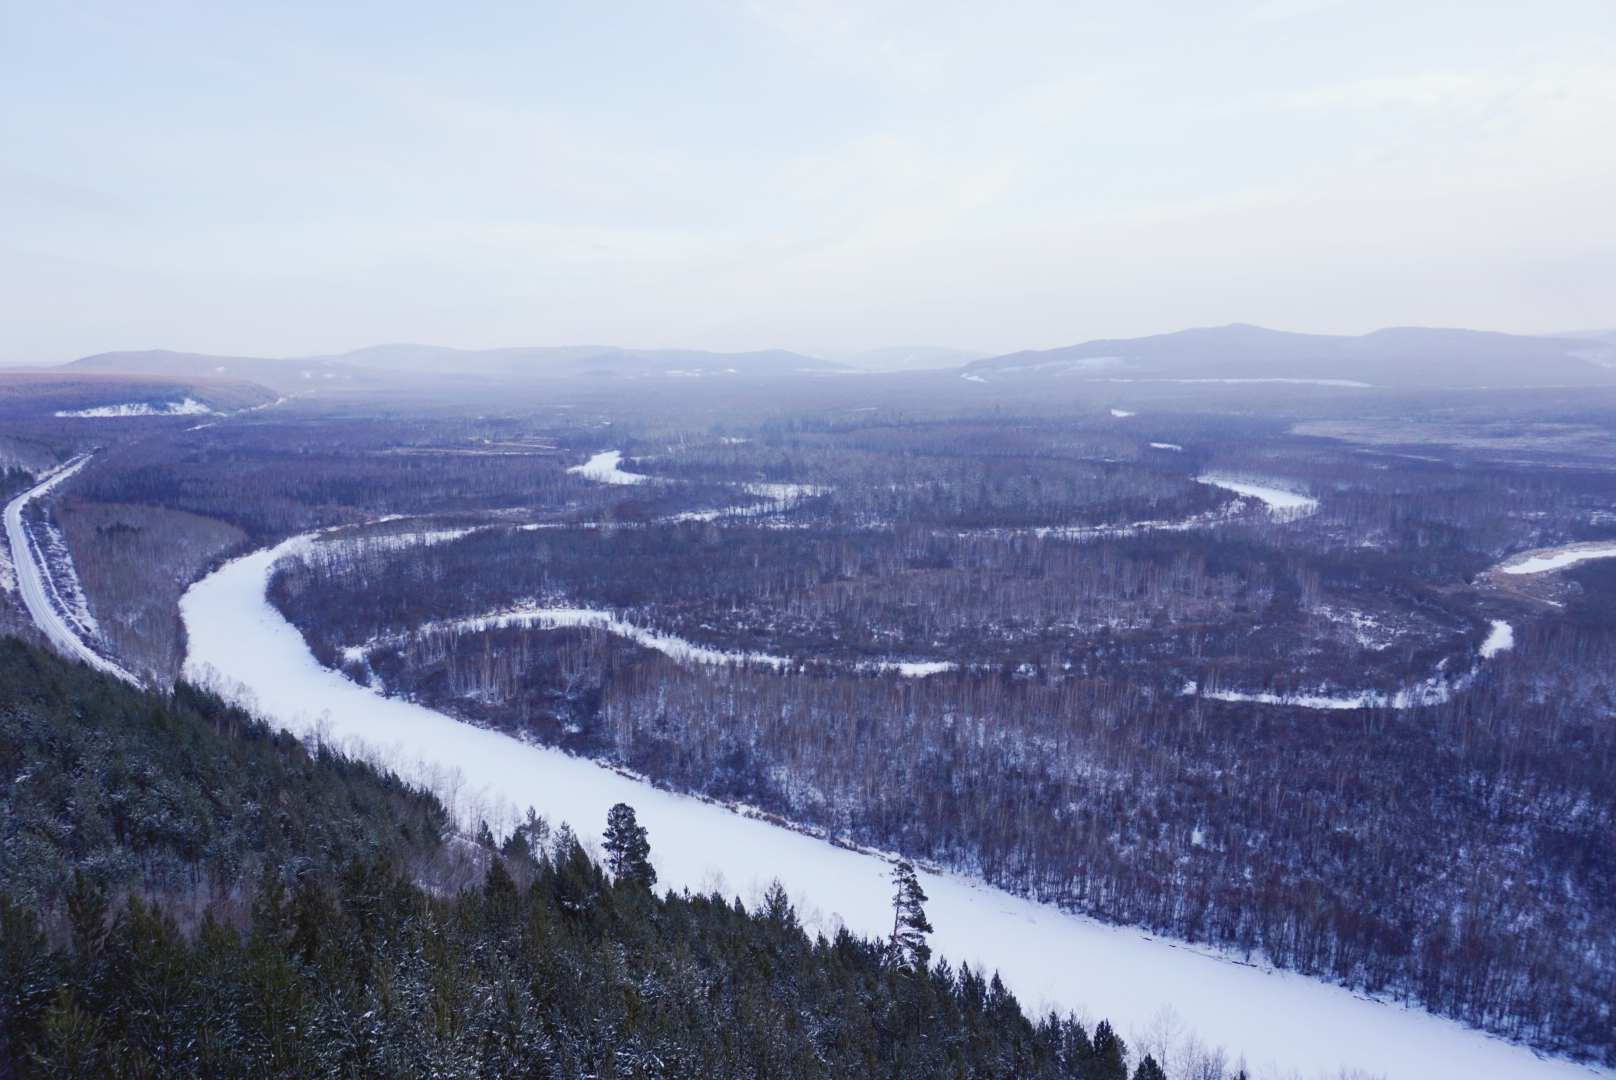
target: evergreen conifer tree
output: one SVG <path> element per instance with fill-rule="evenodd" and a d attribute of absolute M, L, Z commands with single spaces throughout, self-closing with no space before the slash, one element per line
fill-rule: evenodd
<path fill-rule="evenodd" d="M 901 859 L 894 868 L 892 879 L 896 887 L 893 903 L 894 909 L 894 927 L 889 946 L 892 962 L 900 968 L 923 969 L 929 964 L 930 951 L 925 935 L 934 930 L 926 918 L 923 905 L 928 899 L 919 883 L 913 863 Z"/>
<path fill-rule="evenodd" d="M 1153 1056 L 1147 1054 L 1140 1063 L 1134 1074 L 1133 1080 L 1167 1080 L 1167 1076 L 1164 1070 L 1156 1061 Z"/>
<path fill-rule="evenodd" d="M 1093 1059 L 1090 1074 L 1095 1080 L 1127 1080 L 1126 1045 L 1106 1020 L 1102 1020 L 1096 1027 L 1092 1041 Z"/>
<path fill-rule="evenodd" d="M 608 813 L 607 826 L 604 836 L 604 847 L 608 855 L 609 868 L 618 882 L 626 881 L 648 889 L 655 885 L 658 876 L 648 861 L 650 847 L 646 838 L 647 830 L 637 823 L 635 812 L 628 804 L 618 803 Z"/>

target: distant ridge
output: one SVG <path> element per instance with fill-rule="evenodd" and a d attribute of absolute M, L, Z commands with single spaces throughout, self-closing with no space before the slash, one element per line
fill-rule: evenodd
<path fill-rule="evenodd" d="M 104 353 L 77 360 L 54 370 L 62 372 L 250 379 L 284 392 L 321 387 L 378 386 L 401 378 L 472 377 L 497 381 L 586 377 L 621 379 L 641 378 L 768 377 L 854 373 L 850 366 L 780 350 L 728 353 L 667 349 L 639 350 L 602 346 L 522 347 L 474 351 L 415 344 L 384 344 L 337 355 L 296 358 L 260 358 L 186 353 L 161 350 Z"/>
<path fill-rule="evenodd" d="M 1092 381 L 1183 382 L 1263 381 L 1399 387 L 1425 386 L 1440 387 L 1616 386 L 1616 344 L 1598 340 L 1522 336 L 1457 329 L 1391 328 L 1356 337 L 1291 333 L 1243 324 L 1130 339 L 1107 339 L 1042 351 L 1024 351 L 975 362 L 962 369 L 961 376 L 976 382 L 1056 378 Z"/>
<path fill-rule="evenodd" d="M 871 371 L 934 373 L 950 369 L 966 380 L 979 383 L 1055 379 L 1090 382 L 1279 382 L 1392 387 L 1501 387 L 1616 386 L 1616 332 L 1587 337 L 1514 335 L 1458 329 L 1390 328 L 1355 337 L 1290 333 L 1241 323 L 1131 339 L 1104 339 L 1048 350 L 1028 350 L 954 365 L 977 354 L 932 347 L 899 347 L 846 355 L 846 363 L 777 350 L 730 353 L 674 349 L 630 349 L 612 346 L 516 347 L 474 351 L 407 343 L 377 345 L 336 355 L 295 358 L 235 357 L 156 350 L 97 354 L 51 370 L 58 372 L 249 380 L 287 394 L 323 388 L 379 388 L 465 378 L 496 385 L 515 381 L 581 378 L 595 380 L 775 378 L 856 374 Z"/>

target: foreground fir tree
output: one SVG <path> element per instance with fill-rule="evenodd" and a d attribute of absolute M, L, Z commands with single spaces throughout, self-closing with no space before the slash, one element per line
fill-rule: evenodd
<path fill-rule="evenodd" d="M 655 884 L 658 877 L 649 862 L 650 846 L 647 837 L 647 830 L 638 824 L 634 808 L 624 803 L 618 803 L 610 809 L 604 837 L 604 848 L 607 853 L 608 867 L 617 881 L 625 881 L 650 890 Z"/>
<path fill-rule="evenodd" d="M 934 930 L 926 917 L 923 905 L 928 899 L 920 884 L 913 863 L 901 859 L 895 866 L 892 877 L 896 889 L 893 902 L 894 912 L 894 927 L 889 943 L 889 953 L 893 964 L 898 968 L 924 971 L 930 959 L 930 949 L 925 936 Z"/>

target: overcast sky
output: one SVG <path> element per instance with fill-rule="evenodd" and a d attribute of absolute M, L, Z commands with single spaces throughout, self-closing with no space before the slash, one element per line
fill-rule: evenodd
<path fill-rule="evenodd" d="M 920 343 L 999 351 L 1242 321 L 1295 330 L 1352 333 L 1411 323 L 1533 332 L 1616 325 L 1616 6 L 1611 0 L 1026 2 L 831 0 L 582 0 L 576 3 L 93 3 L 0 1 L 0 362 L 58 362 L 101 350 L 156 347 L 260 355 L 324 354 L 391 340 L 473 347 L 573 343 L 821 351 Z"/>

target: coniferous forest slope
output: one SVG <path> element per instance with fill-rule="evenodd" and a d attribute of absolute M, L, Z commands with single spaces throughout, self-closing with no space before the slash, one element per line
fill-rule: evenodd
<path fill-rule="evenodd" d="M 784 404 L 778 383 L 696 391 L 675 380 L 648 394 L 584 387 L 363 409 L 353 399 L 298 403 L 204 426 L 164 418 L 41 425 L 32 438 L 108 450 L 40 511 L 31 527 L 68 537 L 90 608 L 102 622 L 157 627 L 116 564 L 138 529 L 192 531 L 191 556 L 162 577 L 200 576 L 207 561 L 309 530 L 333 530 L 279 567 L 270 594 L 323 662 L 381 693 L 407 696 L 474 722 L 631 768 L 671 787 L 753 805 L 834 836 L 933 860 L 1079 911 L 1220 947 L 1435 1011 L 1559 1052 L 1616 1063 L 1616 623 L 1616 561 L 1589 562 L 1517 580 L 1495 568 L 1527 551 L 1616 539 L 1616 403 L 1597 391 L 1418 394 L 1336 386 L 1029 385 L 1026 376 L 984 384 L 948 380 L 801 379 Z M 455 873 L 412 848 L 409 876 Z M 160 659 L 156 630 L 123 633 Z"/>
<path fill-rule="evenodd" d="M 0 1075 L 67 1077 L 583 1076 L 1028 1077 L 1123 1080 L 1125 1048 L 1103 1021 L 1090 1030 L 1071 1018 L 1030 1021 L 994 977 L 927 964 L 923 933 L 910 933 L 900 951 L 846 934 L 809 939 L 779 888 L 751 912 L 718 896 L 655 896 L 631 809 L 619 807 L 616 874 L 593 862 L 565 828 L 531 819 L 499 848 L 448 834 L 437 800 L 371 768 L 271 733 L 245 714 L 182 684 L 171 697 L 146 694 L 8 638 L 0 641 L 0 767 L 6 780 L 0 894 Z"/>

